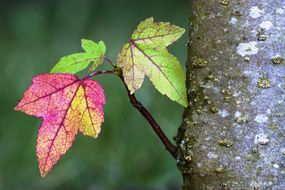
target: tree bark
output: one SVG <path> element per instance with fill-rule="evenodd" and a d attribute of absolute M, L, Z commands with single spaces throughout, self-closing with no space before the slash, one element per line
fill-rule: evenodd
<path fill-rule="evenodd" d="M 184 189 L 198 190 L 223 189 L 243 190 L 254 189 L 267 189 L 281 190 L 285 189 L 285 66 L 284 62 L 285 48 L 285 0 L 190 0 L 190 15 L 187 72 L 187 91 L 189 106 L 184 113 L 184 119 L 177 136 L 177 144 L 179 148 L 177 163 L 184 177 Z"/>

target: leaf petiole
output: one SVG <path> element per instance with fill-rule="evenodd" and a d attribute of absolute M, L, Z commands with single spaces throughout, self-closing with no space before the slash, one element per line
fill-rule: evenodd
<path fill-rule="evenodd" d="M 90 74 L 84 77 L 83 79 L 88 79 L 95 76 L 105 74 L 116 74 L 114 70 L 104 70 L 100 71 L 97 71 Z"/>
<path fill-rule="evenodd" d="M 104 56 L 103 55 L 103 59 L 107 61 L 112 67 L 116 68 L 117 67 L 108 57 Z"/>

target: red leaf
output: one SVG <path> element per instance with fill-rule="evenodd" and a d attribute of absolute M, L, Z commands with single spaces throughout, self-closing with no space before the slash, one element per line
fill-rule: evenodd
<path fill-rule="evenodd" d="M 79 129 L 83 134 L 95 137 L 99 134 L 101 125 L 104 120 L 103 106 L 105 103 L 104 91 L 98 83 L 92 80 L 86 79 L 79 79 L 75 76 L 70 74 L 45 74 L 34 77 L 32 85 L 26 90 L 22 99 L 16 107 L 15 109 L 37 117 L 42 117 L 43 121 L 38 133 L 37 144 L 37 154 L 41 176 L 45 176 L 62 155 L 70 148 Z"/>

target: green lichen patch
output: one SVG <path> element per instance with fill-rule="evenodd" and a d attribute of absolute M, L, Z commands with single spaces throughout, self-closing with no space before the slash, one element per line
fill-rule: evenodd
<path fill-rule="evenodd" d="M 277 118 L 278 117 L 283 117 L 285 114 L 285 113 L 281 112 L 279 112 L 275 114 Z"/>
<path fill-rule="evenodd" d="M 237 123 L 241 124 L 239 123 L 245 123 L 249 121 L 249 117 L 246 113 L 246 115 L 238 117 L 237 119 Z"/>
<path fill-rule="evenodd" d="M 218 112 L 218 108 L 216 106 L 212 106 L 211 108 L 210 106 L 210 112 L 213 113 L 217 113 Z"/>
<path fill-rule="evenodd" d="M 257 184 L 255 185 L 254 186 L 254 190 L 258 190 L 259 189 L 259 185 Z"/>
<path fill-rule="evenodd" d="M 232 94 L 230 90 L 228 89 L 223 89 L 225 88 L 221 89 L 221 92 L 222 94 L 230 96 Z"/>
<path fill-rule="evenodd" d="M 259 152 L 258 147 L 257 149 L 256 147 L 252 149 L 252 153 L 258 153 Z"/>
<path fill-rule="evenodd" d="M 267 39 L 265 34 L 257 34 L 257 40 L 260 41 L 266 41 L 266 39 Z"/>
<path fill-rule="evenodd" d="M 226 147 L 230 147 L 234 144 L 233 143 L 232 141 L 224 140 L 219 140 L 218 142 L 219 146 Z"/>
<path fill-rule="evenodd" d="M 279 126 L 277 125 L 270 125 L 269 128 L 273 130 L 278 130 L 279 128 Z"/>
<path fill-rule="evenodd" d="M 217 79 L 213 74 L 209 74 L 207 78 L 208 79 L 212 81 L 217 81 Z"/>
<path fill-rule="evenodd" d="M 230 102 L 231 101 L 231 97 L 229 96 L 225 96 L 224 98 L 225 102 Z"/>
<path fill-rule="evenodd" d="M 260 88 L 266 89 L 271 87 L 271 82 L 268 77 L 261 77 L 257 82 L 257 87 Z"/>
<path fill-rule="evenodd" d="M 250 57 L 246 56 L 245 55 L 244 59 L 247 63 L 248 62 L 250 61 Z"/>
<path fill-rule="evenodd" d="M 223 166 L 220 166 L 216 168 L 215 171 L 217 173 L 222 173 L 224 170 Z"/>
<path fill-rule="evenodd" d="M 265 41 L 266 39 L 265 31 L 263 28 L 259 30 L 257 34 L 257 40 L 260 41 Z"/>
<path fill-rule="evenodd" d="M 199 68 L 203 68 L 207 66 L 208 62 L 208 61 L 202 58 L 201 58 L 194 56 L 192 59 L 192 63 L 193 67 Z"/>
<path fill-rule="evenodd" d="M 200 106 L 197 110 L 196 108 L 196 113 L 200 115 L 202 112 L 202 108 Z"/>
<path fill-rule="evenodd" d="M 188 163 L 189 162 L 192 160 L 192 156 L 190 155 L 189 155 L 185 157 L 185 159 Z"/>
<path fill-rule="evenodd" d="M 280 55 L 275 55 L 277 56 L 274 56 L 271 60 L 273 64 L 280 64 L 284 62 L 284 58 Z"/>
<path fill-rule="evenodd" d="M 219 2 L 223 5 L 228 5 L 230 1 L 231 0 L 220 0 Z"/>
<path fill-rule="evenodd" d="M 273 130 L 273 131 L 279 129 L 279 126 L 277 125 L 269 125 L 269 128 Z"/>
<path fill-rule="evenodd" d="M 223 95 L 225 102 L 230 102 L 231 100 L 232 93 L 231 92 L 229 89 L 222 89 L 221 92 L 222 96 Z"/>

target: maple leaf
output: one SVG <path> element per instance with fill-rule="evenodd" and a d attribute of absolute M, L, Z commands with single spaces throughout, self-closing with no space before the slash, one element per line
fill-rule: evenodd
<path fill-rule="evenodd" d="M 185 80 L 185 74 L 179 61 L 167 51 L 166 47 L 176 41 L 186 30 L 166 22 L 161 22 L 155 23 L 152 17 L 141 22 L 133 33 L 130 41 L 124 44 L 118 56 L 118 67 L 122 68 L 124 80 L 128 87 L 131 93 L 133 93 L 140 88 L 144 80 L 146 74 L 157 90 L 171 99 L 186 107 L 187 103 Z"/>
<path fill-rule="evenodd" d="M 106 47 L 103 41 L 101 41 L 98 43 L 96 43 L 90 40 L 83 39 L 81 40 L 82 46 L 82 48 L 86 51 L 82 53 L 77 53 L 62 57 L 56 65 L 52 68 L 51 73 L 67 73 L 74 74 L 86 68 L 91 62 L 93 63 L 90 69 L 90 71 L 92 71 L 103 62 L 103 57 L 105 53 L 106 49 Z"/>
<path fill-rule="evenodd" d="M 86 135 L 96 138 L 100 131 L 101 125 L 104 120 L 103 106 L 105 103 L 105 99 L 104 92 L 100 85 L 95 81 L 87 79 L 79 79 L 75 76 L 70 74 L 46 74 L 42 75 L 39 75 L 33 78 L 33 82 L 25 92 L 22 99 L 18 104 L 15 109 L 30 115 L 43 118 L 41 126 L 39 129 L 37 140 L 37 154 L 39 165 L 40 174 L 44 177 L 50 171 L 53 166 L 59 159 L 71 146 L 77 134 L 78 130 Z"/>

